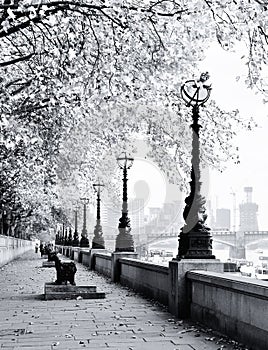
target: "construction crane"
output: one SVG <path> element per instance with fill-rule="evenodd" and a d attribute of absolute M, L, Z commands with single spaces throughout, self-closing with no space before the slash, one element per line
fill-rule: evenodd
<path fill-rule="evenodd" d="M 236 209 L 237 211 L 236 206 L 236 194 L 231 187 L 231 193 L 230 193 L 233 197 L 233 232 L 236 232 Z"/>

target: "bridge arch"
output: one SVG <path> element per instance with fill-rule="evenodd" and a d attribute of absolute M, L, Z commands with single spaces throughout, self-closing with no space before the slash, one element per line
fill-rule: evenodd
<path fill-rule="evenodd" d="M 235 245 L 231 243 L 224 241 L 221 240 L 217 238 L 213 237 L 213 242 L 221 243 L 222 244 L 230 247 L 234 247 Z"/>
<path fill-rule="evenodd" d="M 268 241 L 268 238 L 260 238 L 255 241 L 252 241 L 245 244 L 246 249 L 247 248 L 251 245 L 259 243 L 262 243 L 264 241 Z"/>
<path fill-rule="evenodd" d="M 149 237 L 145 240 L 140 240 L 139 244 L 145 244 L 149 245 L 151 244 L 163 242 L 167 240 L 168 239 L 176 239 L 177 243 L 180 235 L 176 234 L 172 235 L 165 233 L 158 236 L 157 235 Z M 235 245 L 235 244 L 222 240 L 216 236 L 213 236 L 213 242 L 216 242 L 224 245 L 230 247 L 234 247 Z"/>
<path fill-rule="evenodd" d="M 178 240 L 178 235 L 174 236 L 170 236 L 160 235 L 162 236 L 154 237 L 150 237 L 148 240 L 139 242 L 142 244 L 150 244 L 159 243 L 163 241 L 163 242 L 167 240 L 168 239 L 176 239 L 177 242 Z M 229 247 L 233 247 L 236 245 L 225 241 L 218 238 L 213 237 L 213 242 L 216 242 L 224 245 Z"/>

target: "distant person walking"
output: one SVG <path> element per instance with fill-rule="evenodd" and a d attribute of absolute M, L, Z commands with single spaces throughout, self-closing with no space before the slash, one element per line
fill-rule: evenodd
<path fill-rule="evenodd" d="M 44 246 L 42 242 L 40 245 L 40 247 L 39 250 L 40 248 L 41 258 L 44 254 Z"/>
<path fill-rule="evenodd" d="M 38 250 L 39 246 L 37 242 L 35 245 L 35 253 L 38 253 Z"/>

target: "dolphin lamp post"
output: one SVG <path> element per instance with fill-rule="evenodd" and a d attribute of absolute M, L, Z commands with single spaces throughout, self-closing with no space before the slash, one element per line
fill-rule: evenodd
<path fill-rule="evenodd" d="M 89 241 L 87 236 L 86 221 L 86 214 L 87 204 L 89 203 L 89 199 L 87 198 L 81 198 L 81 200 L 83 204 L 83 226 L 81 234 L 80 247 L 89 247 Z"/>
<path fill-rule="evenodd" d="M 192 107 L 192 122 L 191 127 L 193 131 L 192 136 L 192 149 L 191 170 L 190 193 L 188 197 L 185 200 L 186 205 L 184 209 L 183 216 L 185 223 L 184 227 L 181 230 L 179 237 L 179 243 L 178 254 L 175 260 L 188 259 L 215 259 L 215 257 L 212 253 L 212 240 L 209 228 L 205 224 L 207 217 L 205 210 L 205 199 L 200 192 L 201 188 L 200 173 L 200 151 L 199 130 L 201 126 L 199 123 L 199 107 L 205 104 L 209 98 L 211 93 L 211 86 L 206 83 L 209 77 L 208 73 L 202 73 L 198 81 L 190 80 L 184 83 L 181 88 L 181 95 L 186 104 L 187 107 Z"/>
<path fill-rule="evenodd" d="M 105 249 L 104 241 L 103 236 L 102 228 L 100 218 L 100 195 L 102 188 L 103 190 L 104 185 L 100 183 L 96 183 L 98 184 L 93 184 L 93 186 L 94 188 L 97 193 L 97 212 L 96 225 L 94 229 L 94 235 L 92 243 L 92 249 Z"/>
<path fill-rule="evenodd" d="M 133 238 L 130 232 L 131 230 L 130 224 L 130 220 L 128 217 L 128 206 L 127 199 L 128 201 L 127 192 L 127 170 L 130 169 L 134 161 L 134 158 L 129 157 L 128 158 L 126 152 L 117 158 L 118 165 L 123 171 L 123 196 L 122 211 L 122 215 L 119 220 L 119 224 L 118 229 L 119 229 L 119 233 L 116 238 L 115 251 L 118 252 L 134 252 L 134 243 Z"/>

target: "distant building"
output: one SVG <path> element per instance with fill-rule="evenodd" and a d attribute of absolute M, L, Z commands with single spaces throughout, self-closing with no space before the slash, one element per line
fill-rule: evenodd
<path fill-rule="evenodd" d="M 122 203 L 114 203 L 110 201 L 103 203 L 102 209 L 101 220 L 104 234 L 113 235 L 116 237 L 118 233 L 118 229 L 119 221 L 122 215 Z M 144 234 L 144 199 L 140 198 L 135 199 L 129 199 L 128 206 L 128 216 L 130 220 L 131 232 L 133 234 Z"/>
<path fill-rule="evenodd" d="M 118 233 L 118 229 L 119 219 L 121 216 L 121 207 L 122 205 L 120 203 L 116 204 L 111 201 L 102 203 L 101 212 L 102 210 L 101 217 L 101 222 L 104 234 L 117 236 L 115 235 Z"/>
<path fill-rule="evenodd" d="M 132 200 L 130 198 L 129 205 L 129 211 L 128 213 L 129 215 L 132 232 L 133 235 L 143 235 L 145 231 L 144 228 L 145 223 L 144 206 L 144 199 L 142 198 L 137 198 Z"/>
<path fill-rule="evenodd" d="M 212 207 L 212 203 L 211 200 L 209 200 L 207 201 L 206 212 L 207 216 L 206 225 L 211 228 L 215 228 L 216 226 L 215 218 Z"/>
<path fill-rule="evenodd" d="M 222 209 L 216 209 L 216 217 L 215 228 L 217 229 L 226 230 L 230 230 L 231 224 L 231 213 L 230 209 L 220 208 Z"/>
<path fill-rule="evenodd" d="M 149 210 L 149 222 L 154 220 L 158 220 L 159 219 L 160 211 L 161 213 L 161 208 L 157 207 L 150 207 Z"/>
<path fill-rule="evenodd" d="M 164 203 L 163 207 L 159 208 L 155 207 L 150 209 L 149 217 L 145 228 L 145 232 L 147 235 L 154 234 L 171 233 L 178 232 L 183 225 L 183 219 L 182 215 L 183 205 L 180 201 L 175 201 L 171 203 Z"/>
<path fill-rule="evenodd" d="M 253 188 L 251 187 L 245 187 L 244 189 L 246 196 L 246 202 L 239 205 L 240 217 L 240 231 L 258 231 L 258 223 L 257 218 L 258 206 L 257 204 L 252 202 L 252 196 Z"/>

